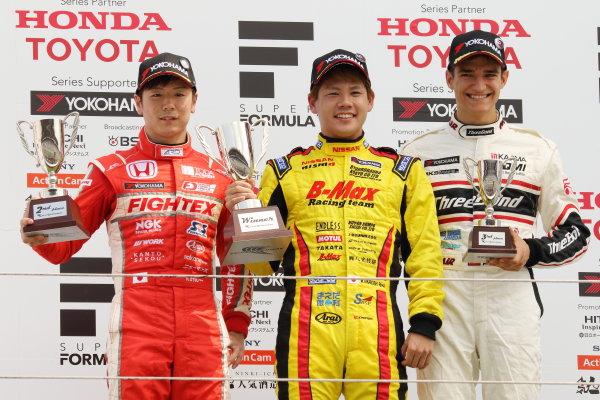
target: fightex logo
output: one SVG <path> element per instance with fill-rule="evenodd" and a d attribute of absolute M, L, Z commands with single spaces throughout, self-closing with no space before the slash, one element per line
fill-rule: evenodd
<path fill-rule="evenodd" d="M 131 93 L 93 92 L 68 92 L 46 91 L 31 91 L 31 115 L 64 115 L 76 111 L 82 116 L 105 116 L 128 117 L 137 117 L 134 98 Z"/>
<path fill-rule="evenodd" d="M 380 189 L 357 186 L 355 186 L 355 180 L 339 181 L 333 188 L 326 188 L 326 182 L 322 181 L 315 181 L 307 193 L 306 198 L 309 199 L 308 206 L 321 205 L 335 206 L 341 208 L 347 203 L 352 206 L 359 206 L 369 208 L 374 208 L 374 200 L 375 195 Z"/>
<path fill-rule="evenodd" d="M 26 37 L 25 42 L 30 44 L 32 50 L 31 54 L 32 60 L 39 60 L 43 55 L 54 61 L 63 61 L 69 59 L 75 59 L 82 62 L 99 60 L 105 62 L 121 61 L 132 62 L 140 62 L 158 54 L 157 45 L 151 40 L 123 39 L 117 40 L 99 37 L 102 31 L 138 31 L 143 34 L 152 31 L 172 31 L 159 13 L 106 12 L 80 11 L 15 10 L 17 18 L 16 28 L 30 30 L 35 33 L 35 37 Z M 65 37 L 49 38 L 50 32 L 63 32 Z M 92 32 L 92 38 L 77 37 Z"/>
<path fill-rule="evenodd" d="M 496 21 L 491 19 L 458 19 L 442 18 L 438 19 L 422 18 L 411 19 L 407 18 L 377 18 L 379 25 L 378 36 L 394 38 L 394 43 L 387 45 L 394 67 L 401 67 L 409 65 L 416 68 L 425 68 L 431 65 L 438 65 L 442 68 L 446 68 L 450 49 L 451 37 L 473 30 L 482 30 L 494 33 L 501 37 L 531 37 L 519 20 L 505 19 Z M 505 47 L 505 60 L 507 65 L 513 66 L 517 69 L 522 69 L 520 61 L 513 47 Z M 438 35 L 443 45 L 430 45 L 431 41 L 427 40 L 426 44 L 418 43 L 407 43 L 406 37 L 412 37 L 418 40 Z"/>
<path fill-rule="evenodd" d="M 449 118 L 453 115 L 456 107 L 455 99 L 451 98 L 405 98 L 395 97 L 393 100 L 393 121 L 406 122 L 447 122 Z M 523 123 L 523 113 L 522 100 L 518 99 L 504 99 L 497 102 L 497 107 L 502 117 L 506 122 L 513 123 Z"/>
<path fill-rule="evenodd" d="M 579 283 L 579 297 L 600 297 L 600 283 L 591 282 L 587 283 Z M 600 281 L 600 273 L 594 272 L 578 272 L 578 279 L 581 280 Z"/>

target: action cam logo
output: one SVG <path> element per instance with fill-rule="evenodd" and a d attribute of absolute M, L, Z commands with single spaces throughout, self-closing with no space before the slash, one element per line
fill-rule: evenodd
<path fill-rule="evenodd" d="M 314 28 L 312 22 L 249 21 L 238 21 L 238 38 L 243 40 L 310 41 L 314 41 Z M 239 60 L 240 66 L 270 66 L 274 67 L 285 66 L 298 67 L 298 48 L 294 47 L 252 46 L 239 46 Z M 262 71 L 258 72 L 240 71 L 239 75 L 240 83 L 240 98 L 275 98 L 275 72 Z"/>
<path fill-rule="evenodd" d="M 452 116 L 456 108 L 455 98 L 393 98 L 393 121 L 404 122 L 447 122 Z M 522 100 L 514 99 L 504 99 L 497 102 L 498 110 L 505 121 L 511 123 L 523 123 L 523 117 Z"/>
<path fill-rule="evenodd" d="M 105 116 L 128 117 L 137 117 L 134 98 L 131 93 L 95 92 L 66 92 L 44 91 L 30 91 L 30 111 L 32 115 L 65 115 L 76 111 L 82 116 Z"/>
<path fill-rule="evenodd" d="M 579 297 L 600 297 L 600 283 L 592 282 L 588 283 L 582 282 L 579 285 Z M 600 273 L 594 272 L 578 272 L 578 279 L 581 280 L 600 281 Z"/>

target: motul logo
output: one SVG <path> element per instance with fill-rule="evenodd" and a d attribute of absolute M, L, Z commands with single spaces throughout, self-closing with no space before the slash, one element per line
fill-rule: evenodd
<path fill-rule="evenodd" d="M 319 235 L 315 238 L 317 238 L 317 243 L 334 242 L 342 242 L 342 236 L 340 235 Z"/>
<path fill-rule="evenodd" d="M 130 198 L 127 213 L 137 212 L 158 211 L 178 212 L 179 211 L 193 213 L 198 213 L 206 215 L 213 216 L 213 210 L 217 203 L 211 203 L 207 201 L 198 199 L 192 199 L 179 196 L 175 197 L 155 197 L 151 198 L 145 197 Z"/>
<path fill-rule="evenodd" d="M 315 181 L 309 191 L 306 197 L 308 199 L 314 199 L 320 196 L 325 196 L 329 199 L 335 198 L 336 199 L 349 199 L 367 201 L 374 201 L 374 195 L 381 190 L 380 189 L 358 186 L 354 187 L 356 181 L 352 180 L 347 181 L 340 181 L 331 189 L 325 188 L 327 182 L 321 181 Z"/>
<path fill-rule="evenodd" d="M 127 174 L 132 178 L 144 179 L 148 179 L 153 178 L 157 176 L 158 169 L 157 164 L 154 160 L 142 160 L 127 164 L 126 167 Z"/>

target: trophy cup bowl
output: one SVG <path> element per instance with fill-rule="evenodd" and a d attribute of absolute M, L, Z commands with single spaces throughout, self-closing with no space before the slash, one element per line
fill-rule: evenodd
<path fill-rule="evenodd" d="M 463 164 L 468 181 L 480 196 L 485 206 L 485 217 L 474 226 L 469 239 L 469 246 L 465 260 L 469 263 L 484 263 L 490 258 L 513 258 L 517 251 L 509 228 L 501 226 L 500 221 L 494 218 L 494 207 L 500 200 L 504 191 L 511 184 L 517 166 L 516 159 L 512 158 L 503 161 L 495 159 L 474 160 L 470 158 L 464 158 Z M 510 171 L 504 187 L 502 185 L 502 178 L 504 168 L 507 162 L 511 162 Z M 478 185 L 475 184 L 470 171 L 470 164 L 474 165 L 477 175 Z"/>
<path fill-rule="evenodd" d="M 81 222 L 81 218 L 78 206 L 68 194 L 66 190 L 57 186 L 58 179 L 56 175 L 59 171 L 66 156 L 73 146 L 79 122 L 79 115 L 76 111 L 67 115 L 64 119 L 50 118 L 38 120 L 32 123 L 25 121 L 17 121 L 17 128 L 22 144 L 26 152 L 35 159 L 36 163 L 48 177 L 48 186 L 39 193 L 40 198 L 32 199 L 29 203 L 27 216 L 35 222 L 22 228 L 26 236 L 42 235 L 48 236 L 48 243 L 58 242 L 89 238 L 89 234 Z M 74 117 L 72 139 L 69 146 L 65 151 L 65 127 L 68 117 Z M 31 150 L 24 133 L 22 125 L 27 125 L 33 134 L 33 144 L 35 148 L 35 152 Z"/>
<path fill-rule="evenodd" d="M 259 199 L 247 199 L 235 205 L 231 217 L 225 225 L 224 232 L 226 255 L 221 261 L 221 265 L 241 264 L 281 260 L 290 242 L 293 235 L 291 231 L 286 229 L 280 214 L 279 209 L 275 206 L 264 207 Z M 257 165 L 264 156 L 267 148 L 269 135 L 268 130 L 269 125 L 267 119 L 260 119 L 251 124 L 247 122 L 236 121 L 221 125 L 214 129 L 205 125 L 196 126 L 197 136 L 206 154 L 219 165 L 235 180 L 244 180 L 252 177 Z M 255 127 L 260 123 L 264 124 L 260 156 L 256 158 L 254 154 L 252 143 L 252 133 Z M 202 132 L 203 128 L 214 135 L 221 159 L 216 159 Z"/>

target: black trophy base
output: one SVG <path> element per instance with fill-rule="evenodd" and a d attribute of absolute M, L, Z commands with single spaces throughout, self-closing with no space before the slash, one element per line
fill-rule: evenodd
<path fill-rule="evenodd" d="M 491 258 L 511 258 L 515 256 L 517 252 L 512 235 L 509 227 L 489 226 L 475 226 L 472 231 L 470 239 L 471 244 L 468 250 L 465 260 L 468 263 L 484 263 Z"/>
<path fill-rule="evenodd" d="M 62 242 L 89 238 L 89 234 L 81 222 L 81 218 L 78 206 L 71 197 L 67 195 L 35 199 L 30 201 L 28 212 L 28 217 L 34 220 L 34 224 L 23 227 L 23 231 L 26 236 L 44 235 L 48 237 L 48 243 Z"/>
<path fill-rule="evenodd" d="M 278 208 L 274 206 L 234 210 L 224 229 L 226 255 L 221 261 L 221 265 L 231 265 L 262 262 L 281 260 L 291 241 L 293 233 L 285 228 Z"/>

